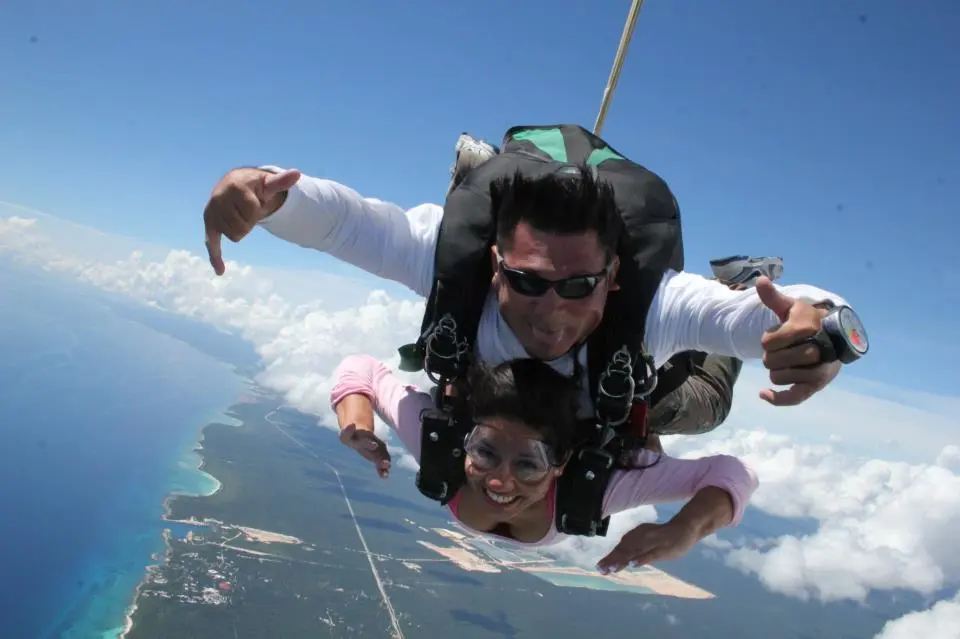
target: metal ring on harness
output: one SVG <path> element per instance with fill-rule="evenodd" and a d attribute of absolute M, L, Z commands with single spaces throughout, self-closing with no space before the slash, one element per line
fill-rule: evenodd
<path fill-rule="evenodd" d="M 456 378 L 460 370 L 461 358 L 467 349 L 466 341 L 457 338 L 457 322 L 448 314 L 439 320 L 436 326 L 427 337 L 425 343 L 425 363 L 424 370 L 431 382 L 440 385 L 442 381 Z"/>
<path fill-rule="evenodd" d="M 612 357 L 607 367 L 598 379 L 597 394 L 595 414 L 599 423 L 607 427 L 615 427 L 621 425 L 629 418 L 630 410 L 633 402 L 635 390 L 632 361 L 626 347 L 622 347 Z"/>

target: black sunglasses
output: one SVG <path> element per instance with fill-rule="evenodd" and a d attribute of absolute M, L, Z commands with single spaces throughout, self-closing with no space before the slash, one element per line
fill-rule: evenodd
<path fill-rule="evenodd" d="M 553 287 L 559 297 L 570 300 L 576 300 L 583 299 L 591 295 L 599 284 L 607 277 L 611 270 L 613 264 L 608 264 L 603 271 L 593 274 L 577 275 L 558 280 L 548 280 L 536 274 L 506 266 L 502 258 L 498 253 L 497 258 L 498 267 L 511 288 L 522 295 L 534 297 L 540 297 Z"/>

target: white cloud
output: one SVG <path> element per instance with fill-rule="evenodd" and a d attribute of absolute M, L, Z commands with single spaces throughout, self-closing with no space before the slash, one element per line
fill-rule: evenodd
<path fill-rule="evenodd" d="M 927 610 L 911 613 L 892 621 L 887 622 L 881 632 L 876 635 L 874 639 L 957 639 L 960 635 L 960 592 L 951 599 L 941 600 Z"/>
<path fill-rule="evenodd" d="M 821 522 L 818 531 L 808 536 L 787 535 L 730 550 L 726 561 L 737 569 L 756 574 L 769 589 L 793 596 L 827 601 L 845 599 L 863 601 L 870 590 L 905 588 L 928 595 L 960 579 L 960 477 L 949 466 L 956 453 L 956 446 L 944 446 L 935 462 L 911 463 L 868 458 L 842 452 L 832 443 L 802 444 L 795 434 L 777 434 L 762 430 L 741 428 L 745 415 L 735 409 L 727 426 L 708 436 L 693 438 L 672 438 L 664 445 L 676 455 L 692 456 L 722 452 L 739 456 L 755 469 L 762 482 L 751 504 L 768 513 L 783 517 L 811 517 Z M 805 424 L 802 407 L 782 412 L 781 431 Z M 759 375 L 746 373 L 737 388 L 744 396 L 765 384 Z M 816 403 L 830 402 L 828 391 Z M 875 409 L 869 418 L 874 422 L 881 418 Z M 916 421 L 910 421 L 912 431 L 920 430 Z M 809 410 L 819 412 L 823 407 L 813 407 Z"/>
<path fill-rule="evenodd" d="M 327 280 L 325 299 L 295 303 L 276 293 L 274 282 L 248 266 L 230 263 L 225 277 L 213 277 L 207 260 L 182 250 L 155 253 L 154 261 L 128 243 L 126 252 L 114 249 L 111 260 L 95 259 L 107 252 L 102 233 L 45 216 L 0 218 L 0 252 L 22 263 L 75 276 L 81 281 L 107 291 L 123 294 L 152 306 L 207 322 L 218 328 L 235 332 L 254 345 L 265 366 L 256 382 L 283 395 L 293 407 L 319 417 L 321 425 L 332 427 L 336 422 L 328 403 L 330 387 L 329 375 L 345 354 L 369 352 L 395 367 L 397 346 L 417 336 L 424 303 L 392 299 L 383 292 L 342 284 L 344 278 L 318 275 L 316 280 Z M 398 448 L 393 450 L 396 467 L 416 468 L 415 460 Z M 358 305 L 344 306 L 344 295 L 361 300 Z M 386 427 L 378 421 L 378 435 L 388 436 Z M 425 383 L 424 376 L 411 376 L 410 381 Z"/>
<path fill-rule="evenodd" d="M 935 463 L 936 465 L 949 470 L 954 473 L 960 473 L 960 446 L 952 445 L 947 445 L 938 456 Z"/>
<path fill-rule="evenodd" d="M 906 588 L 926 595 L 960 582 L 960 463 L 956 415 L 960 410 L 960 398 L 923 395 L 856 380 L 828 389 L 803 406 L 787 409 L 770 407 L 756 397 L 766 382 L 760 370 L 747 366 L 738 384 L 737 397 L 729 422 L 711 436 L 667 439 L 667 450 L 684 456 L 720 452 L 741 456 L 757 470 L 762 480 L 753 507 L 781 517 L 810 517 L 820 521 L 816 533 L 750 541 L 710 539 L 706 546 L 725 554 L 727 563 L 760 579 L 769 589 L 799 598 L 863 600 L 869 590 Z M 265 366 L 257 382 L 284 395 L 290 404 L 329 425 L 335 423 L 327 403 L 331 371 L 345 354 L 367 352 L 396 367 L 396 347 L 412 339 L 418 332 L 423 303 L 395 299 L 361 284 L 318 274 L 311 281 L 321 282 L 306 295 L 292 296 L 259 269 L 230 263 L 225 277 L 213 277 L 206 260 L 184 251 L 134 250 L 134 243 L 17 210 L 18 217 L 0 217 L 0 254 L 49 270 L 75 275 L 83 282 L 233 331 L 253 343 Z M 646 506 L 614 517 L 607 539 L 569 539 L 553 549 L 581 564 L 592 565 L 634 524 L 655 519 L 654 507 Z M 397 468 L 416 468 L 412 460 L 392 450 Z M 931 615 L 946 615 L 955 602 L 932 609 Z M 422 375 L 407 375 L 408 381 L 424 383 Z"/>

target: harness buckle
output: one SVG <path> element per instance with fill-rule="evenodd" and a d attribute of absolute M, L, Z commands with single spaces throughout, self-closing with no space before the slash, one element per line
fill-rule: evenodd
<path fill-rule="evenodd" d="M 588 447 L 580 450 L 577 455 L 578 460 L 581 462 L 585 469 L 584 478 L 591 482 L 596 476 L 597 472 L 605 472 L 609 470 L 613 467 L 615 460 L 614 456 L 609 452 L 602 448 L 594 447 Z"/>
<path fill-rule="evenodd" d="M 645 352 L 640 354 L 640 360 L 643 365 L 643 372 L 639 380 L 639 386 L 636 390 L 635 398 L 646 399 L 656 388 L 659 381 L 659 377 L 652 356 Z"/>

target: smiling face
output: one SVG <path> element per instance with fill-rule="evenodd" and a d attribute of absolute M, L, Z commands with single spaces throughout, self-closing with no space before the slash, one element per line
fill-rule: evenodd
<path fill-rule="evenodd" d="M 582 341 L 600 324 L 608 291 L 614 290 L 618 263 L 616 256 L 611 259 L 594 231 L 562 235 L 537 230 L 525 222 L 519 222 L 508 240 L 493 251 L 495 285 L 501 314 L 529 355 L 544 360 L 552 360 L 565 354 Z"/>
<path fill-rule="evenodd" d="M 579 387 L 576 379 L 562 375 L 540 360 L 529 357 L 505 361 L 493 367 L 478 365 L 471 372 L 468 402 L 474 427 L 464 441 L 466 482 L 464 486 L 485 526 L 498 523 L 520 524 L 539 517 L 535 506 L 543 506 L 553 483 L 560 474 L 573 446 L 578 425 L 576 411 Z"/>
<path fill-rule="evenodd" d="M 563 467 L 550 447 L 536 431 L 519 421 L 511 419 L 496 418 L 484 420 L 473 429 L 465 443 L 466 456 L 465 463 L 467 486 L 489 510 L 491 516 L 500 521 L 509 522 L 545 499 L 555 479 L 562 473 Z"/>
<path fill-rule="evenodd" d="M 616 257 L 622 223 L 612 186 L 599 178 L 589 166 L 557 165 L 540 177 L 525 177 L 520 174 L 498 181 L 491 188 L 491 204 L 496 214 L 496 244 L 492 256 L 500 313 L 530 356 L 549 361 L 564 355 L 587 337 L 600 323 L 608 292 L 614 288 L 619 264 Z"/>

